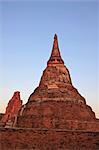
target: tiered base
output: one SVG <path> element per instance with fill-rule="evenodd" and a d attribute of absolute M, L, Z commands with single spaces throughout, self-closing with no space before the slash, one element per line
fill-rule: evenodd
<path fill-rule="evenodd" d="M 72 130 L 70 129 L 83 130 L 91 130 L 89 129 L 96 131 L 98 127 L 99 130 L 99 120 L 96 119 L 95 116 L 94 112 L 92 110 L 88 105 L 81 103 L 74 103 L 74 101 L 55 101 L 49 100 L 51 101 L 45 101 L 33 102 L 33 101 L 26 104 L 26 106 L 23 111 L 24 112 L 20 112 L 19 117 L 18 115 L 16 127 L 27 128 L 41 128 L 60 129 L 65 129 Z"/>

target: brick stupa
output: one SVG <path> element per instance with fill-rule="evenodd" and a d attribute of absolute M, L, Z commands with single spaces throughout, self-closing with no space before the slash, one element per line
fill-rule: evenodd
<path fill-rule="evenodd" d="M 51 55 L 47 63 L 47 67 L 46 68 L 43 72 L 39 85 L 30 96 L 24 108 L 22 108 L 19 112 L 16 127 L 27 128 L 38 128 L 59 129 L 80 130 L 99 130 L 99 122 L 97 118 L 96 120 L 95 114 L 92 110 L 90 106 L 87 105 L 85 99 L 79 93 L 72 83 L 69 71 L 65 65 L 63 60 L 61 56 L 58 44 L 58 39 L 56 34 L 55 33 L 54 40 Z"/>

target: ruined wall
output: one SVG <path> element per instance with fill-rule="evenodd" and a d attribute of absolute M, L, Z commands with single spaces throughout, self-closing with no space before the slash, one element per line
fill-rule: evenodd
<path fill-rule="evenodd" d="M 43 130 L 37 129 L 8 129 L 0 128 L 0 149 L 3 150 L 41 150 L 67 150 L 65 149 L 74 150 L 98 150 L 99 148 L 99 132 L 93 132 L 75 131 L 57 130 L 53 130 L 41 129 Z"/>
<path fill-rule="evenodd" d="M 13 126 L 13 124 L 15 120 L 16 116 L 17 118 L 18 112 L 20 109 L 22 105 L 22 101 L 20 97 L 20 93 L 21 92 L 18 91 L 14 92 L 14 93 L 12 97 L 9 101 L 7 106 L 6 109 L 5 113 L 0 121 L 0 126 L 6 126 L 8 124 L 11 126 Z"/>

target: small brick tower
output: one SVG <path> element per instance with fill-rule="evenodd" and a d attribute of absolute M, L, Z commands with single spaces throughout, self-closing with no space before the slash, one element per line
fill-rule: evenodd
<path fill-rule="evenodd" d="M 18 91 L 14 92 L 14 93 L 12 97 L 9 101 L 7 108 L 6 106 L 6 111 L 1 120 L 0 123 L 1 124 L 6 127 L 10 127 L 14 126 L 14 124 L 18 114 L 18 111 L 21 109 L 22 105 L 22 100 L 20 98 L 20 93 L 21 92 Z"/>

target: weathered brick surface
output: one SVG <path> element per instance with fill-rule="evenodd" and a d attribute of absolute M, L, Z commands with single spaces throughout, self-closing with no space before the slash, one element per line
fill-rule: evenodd
<path fill-rule="evenodd" d="M 1 150 L 39 150 L 99 150 L 99 132 L 81 131 L 75 131 L 57 130 L 37 129 L 0 129 L 0 146 Z"/>
<path fill-rule="evenodd" d="M 78 104 L 67 103 L 63 101 L 47 101 L 43 102 L 36 102 L 28 103 L 24 110 L 23 115 L 18 117 L 17 126 L 17 127 L 36 128 L 55 128 L 70 129 L 83 130 L 81 129 L 87 130 L 91 128 L 93 130 L 98 130 L 99 132 L 99 120 L 97 120 L 94 118 L 94 114 L 92 113 L 91 109 L 88 108 L 88 109 L 85 107 L 89 107 L 87 105 L 81 104 L 80 105 Z M 87 110 L 89 109 L 89 111 Z"/>

